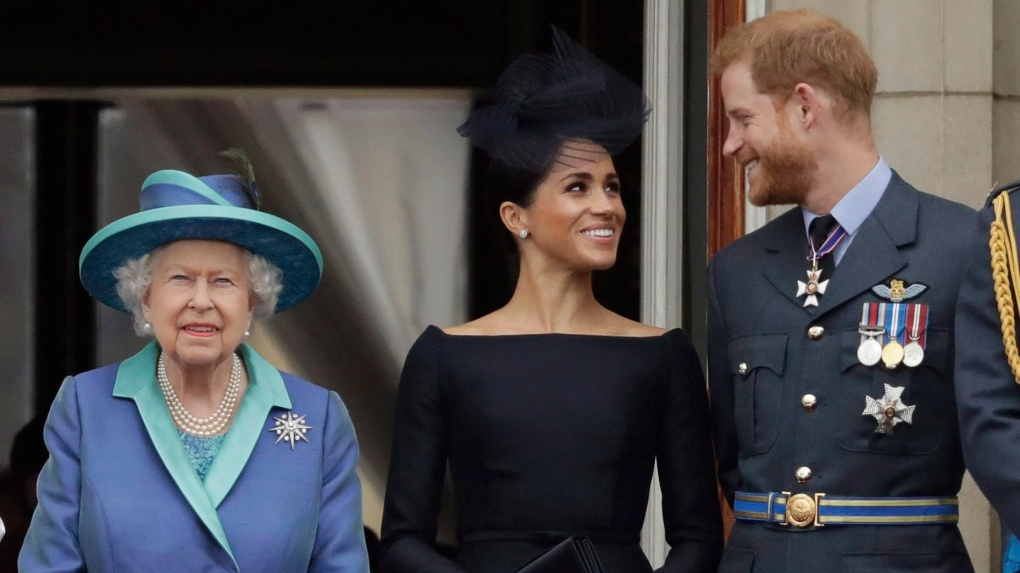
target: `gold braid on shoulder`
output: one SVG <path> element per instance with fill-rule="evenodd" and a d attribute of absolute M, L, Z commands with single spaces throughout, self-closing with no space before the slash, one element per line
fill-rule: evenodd
<path fill-rule="evenodd" d="M 995 294 L 1001 323 L 1001 329 L 1005 350 L 1010 367 L 1016 381 L 1020 384 L 1020 354 L 1017 347 L 1014 300 L 1015 287 L 1020 284 L 1020 264 L 1018 264 L 1017 243 L 1011 215 L 1012 211 L 1008 192 L 1001 192 L 993 201 L 995 219 L 991 224 L 989 245 L 991 253 L 991 263 Z"/>

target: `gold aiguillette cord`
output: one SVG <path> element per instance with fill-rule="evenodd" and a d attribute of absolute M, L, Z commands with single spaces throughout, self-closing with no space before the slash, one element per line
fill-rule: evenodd
<path fill-rule="evenodd" d="M 991 253 L 991 262 L 995 293 L 1000 320 L 1004 346 L 1010 367 L 1016 381 L 1020 384 L 1020 354 L 1017 347 L 1015 317 L 1013 298 L 1015 285 L 1020 284 L 1020 265 L 1018 261 L 1016 236 L 1011 215 L 1012 211 L 1008 192 L 1002 192 L 992 201 L 996 219 L 991 224 L 989 245 Z"/>

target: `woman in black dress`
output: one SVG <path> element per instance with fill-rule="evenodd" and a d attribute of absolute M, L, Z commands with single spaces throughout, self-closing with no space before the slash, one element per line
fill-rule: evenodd
<path fill-rule="evenodd" d="M 490 207 L 519 255 L 520 273 L 513 297 L 506 306 L 473 322 L 443 330 L 430 325 L 410 350 L 400 382 L 393 447 L 384 511 L 381 562 L 384 573 L 450 572 L 511 573 L 567 536 L 589 536 L 607 573 L 651 572 L 639 542 L 654 463 L 658 461 L 667 538 L 672 549 L 661 572 L 715 572 L 722 544 L 705 384 L 699 359 L 683 331 L 666 331 L 634 322 L 603 308 L 592 295 L 591 272 L 613 266 L 625 216 L 612 157 L 638 136 L 647 115 L 647 101 L 639 87 L 554 30 L 556 56 L 525 56 L 508 67 L 498 81 L 494 105 L 476 111 L 459 130 L 492 157 L 488 189 Z M 441 490 L 448 462 L 456 496 L 460 550 L 454 562 L 434 550 Z"/>

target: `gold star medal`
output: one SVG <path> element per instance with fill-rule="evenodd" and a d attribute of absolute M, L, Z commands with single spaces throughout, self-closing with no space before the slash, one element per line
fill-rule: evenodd
<path fill-rule="evenodd" d="M 296 416 L 291 412 L 287 412 L 283 417 L 274 417 L 276 425 L 267 431 L 276 433 L 278 437 L 275 443 L 279 443 L 284 440 L 289 443 L 292 450 L 293 450 L 297 441 L 302 440 L 310 443 L 306 436 L 307 431 L 314 428 L 305 424 L 306 415 Z"/>

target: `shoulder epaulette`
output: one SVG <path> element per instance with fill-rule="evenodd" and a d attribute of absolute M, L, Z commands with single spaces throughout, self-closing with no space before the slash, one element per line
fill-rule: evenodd
<path fill-rule="evenodd" d="M 1020 179 L 1011 183 L 994 188 L 988 194 L 985 204 L 986 208 L 991 206 L 994 199 L 1003 192 L 1011 192 L 1020 189 Z"/>

